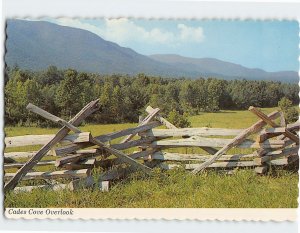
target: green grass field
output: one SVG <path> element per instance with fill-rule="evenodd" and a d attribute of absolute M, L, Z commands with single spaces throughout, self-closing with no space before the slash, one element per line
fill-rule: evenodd
<path fill-rule="evenodd" d="M 298 174 L 294 172 L 282 170 L 274 170 L 265 176 L 258 176 L 254 174 L 253 169 L 247 169 L 239 170 L 233 175 L 226 175 L 219 172 L 210 170 L 200 175 L 194 176 L 188 172 L 178 169 L 163 173 L 155 168 L 155 175 L 150 178 L 145 177 L 141 174 L 137 173 L 132 175 L 124 180 L 113 183 L 109 192 L 102 192 L 96 189 L 81 190 L 76 192 L 64 191 L 58 192 L 42 190 L 35 190 L 30 193 L 7 193 L 5 200 L 5 207 L 95 207 L 101 208 L 112 207 L 143 208 L 147 207 L 166 208 L 280 208 L 297 208 L 298 186 Z M 257 117 L 248 111 L 222 111 L 218 113 L 204 113 L 190 118 L 193 127 L 246 128 L 257 121 Z M 13 136 L 29 134 L 46 134 L 55 133 L 58 129 L 53 128 L 19 127 L 5 127 L 6 136 Z M 80 127 L 83 131 L 90 131 L 94 136 L 135 126 L 137 124 L 114 124 L 112 125 L 87 125 Z M 19 151 L 30 151 L 38 149 L 38 147 L 28 147 L 18 148 Z M 187 149 L 180 149 L 190 154 L 198 149 Z M 96 179 L 101 171 L 94 168 L 94 176 Z M 276 109 L 262 109 L 266 113 L 270 113 Z M 238 153 L 242 149 L 232 149 L 232 153 Z M 14 148 L 6 151 L 17 151 Z"/>

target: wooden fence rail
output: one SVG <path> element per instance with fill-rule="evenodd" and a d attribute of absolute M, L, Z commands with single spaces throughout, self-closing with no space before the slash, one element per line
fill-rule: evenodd
<path fill-rule="evenodd" d="M 5 192 L 14 189 L 15 192 L 31 191 L 37 188 L 56 190 L 86 188 L 95 187 L 103 191 L 109 190 L 109 181 L 121 179 L 136 171 L 141 171 L 150 175 L 155 167 L 165 170 L 181 167 L 195 174 L 207 168 L 214 169 L 231 170 L 237 168 L 252 168 L 258 174 L 265 174 L 271 166 L 278 166 L 282 167 L 293 164 L 298 160 L 299 143 L 297 134 L 300 128 L 300 121 L 286 125 L 282 112 L 274 111 L 267 116 L 254 107 L 248 109 L 261 119 L 246 129 L 229 129 L 200 127 L 202 128 L 178 128 L 166 119 L 161 116 L 159 108 L 153 108 L 149 105 L 146 109 L 147 115 L 137 126 L 105 134 L 94 136 L 89 132 L 81 132 L 78 126 L 84 119 L 98 109 L 98 99 L 85 106 L 72 120 L 68 122 L 36 106 L 29 104 L 27 109 L 63 126 L 56 134 L 44 135 L 29 135 L 4 138 L 6 148 L 40 145 L 45 145 L 38 151 L 16 152 L 4 152 L 4 170 Z M 22 179 L 27 180 L 53 180 L 57 179 L 66 180 L 71 179 L 71 182 L 65 184 L 48 182 L 51 184 L 43 185 L 16 187 Z M 182 153 L 182 148 L 200 148 L 205 151 L 198 153 Z M 91 176 L 93 169 L 101 166 L 101 172 L 96 183 Z M 233 154 L 227 154 L 233 148 L 238 148 L 241 153 Z M 41 160 L 46 155 L 53 155 L 52 160 Z M 280 126 L 272 121 L 280 117 Z M 41 172 L 40 167 L 52 170 L 45 172 Z M 30 158 L 26 163 L 22 162 L 24 158 Z M 20 169 L 15 173 L 11 169 Z"/>

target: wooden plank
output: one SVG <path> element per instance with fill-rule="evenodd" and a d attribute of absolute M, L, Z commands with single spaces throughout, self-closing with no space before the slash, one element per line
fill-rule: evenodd
<path fill-rule="evenodd" d="M 169 129 L 178 129 L 177 127 L 167 120 L 159 115 L 158 113 L 155 118 Z M 208 147 L 201 147 L 201 149 L 202 149 L 210 154 L 212 154 L 216 153 L 216 150 L 214 148 Z M 151 106 L 149 106 L 146 108 L 146 112 L 150 113 L 151 112 L 154 110 Z"/>
<path fill-rule="evenodd" d="M 299 120 L 294 123 L 289 124 L 287 125 L 287 129 L 292 132 L 299 132 L 300 126 L 300 122 Z M 286 137 L 285 135 L 281 135 L 277 137 L 277 139 L 282 140 Z"/>
<path fill-rule="evenodd" d="M 101 190 L 103 192 L 108 192 L 109 190 L 109 181 L 100 181 L 99 184 L 99 190 Z"/>
<path fill-rule="evenodd" d="M 56 136 L 53 134 L 51 135 L 27 135 L 23 136 L 7 137 L 5 139 L 5 145 L 7 148 L 24 146 L 35 145 L 43 145 L 54 138 Z M 83 133 L 68 135 L 63 138 L 60 142 L 61 143 L 71 143 L 88 142 L 90 137 L 90 132 L 83 132 Z"/>
<path fill-rule="evenodd" d="M 149 123 L 158 113 L 160 110 L 161 109 L 157 108 L 155 109 L 150 113 L 148 115 L 138 126 L 142 126 Z M 131 134 L 130 134 L 125 138 L 120 142 L 123 143 L 130 141 L 136 134 L 137 133 L 133 133 Z"/>
<path fill-rule="evenodd" d="M 58 132 L 54 138 L 52 139 L 38 151 L 36 155 L 35 155 L 26 163 L 25 163 L 23 167 L 18 170 L 18 171 L 10 181 L 6 183 L 4 188 L 4 192 L 14 189 L 18 183 L 28 171 L 32 169 L 43 157 L 52 147 L 60 141 L 69 133 L 70 129 L 66 127 L 62 127 Z M 98 99 L 96 100 L 91 102 L 84 107 L 74 118 L 70 120 L 70 123 L 75 126 L 77 126 L 88 116 L 98 109 L 98 104 L 99 100 Z"/>
<path fill-rule="evenodd" d="M 259 174 L 263 174 L 267 173 L 269 169 L 268 170 L 268 166 L 259 166 L 261 167 L 256 167 L 254 171 L 255 171 L 255 173 Z"/>
<path fill-rule="evenodd" d="M 35 113 L 47 119 L 56 123 L 58 123 L 62 125 L 63 126 L 67 127 L 72 131 L 76 133 L 80 133 L 81 131 L 76 127 L 70 123 L 48 112 L 30 103 L 29 103 L 26 108 L 26 109 Z"/>
<path fill-rule="evenodd" d="M 75 191 L 80 189 L 93 187 L 94 182 L 92 176 L 88 176 L 87 178 L 79 179 L 74 180 L 67 184 L 55 184 L 51 185 L 47 184 L 48 185 L 43 185 L 29 186 L 15 187 L 14 192 L 15 193 L 27 192 L 31 192 L 36 189 L 42 189 L 54 191 L 59 191 L 66 190 Z"/>
<path fill-rule="evenodd" d="M 67 156 L 60 158 L 55 161 L 55 165 L 56 167 L 60 167 L 65 164 L 70 163 L 75 163 L 83 159 L 84 159 L 95 156 L 95 155 L 100 154 L 96 152 L 100 150 L 95 149 L 96 153 L 81 153 Z"/>
<path fill-rule="evenodd" d="M 241 143 L 250 135 L 254 133 L 256 133 L 260 131 L 262 127 L 263 127 L 267 124 L 264 121 L 260 120 L 242 132 L 224 146 L 216 153 L 215 152 L 214 156 L 194 169 L 191 173 L 195 174 L 201 171 L 207 167 L 215 161 L 229 150 L 234 147 L 239 145 Z M 280 113 L 277 111 L 274 112 L 268 115 L 270 118 L 271 119 L 275 119 L 280 116 Z"/>
<path fill-rule="evenodd" d="M 19 168 L 20 168 L 25 165 L 23 164 L 25 163 L 13 163 L 9 164 L 4 164 L 4 169 Z M 45 166 L 54 165 L 55 163 L 55 161 L 41 161 L 37 163 L 36 166 Z"/>
<path fill-rule="evenodd" d="M 293 155 L 297 155 L 298 153 L 299 147 L 292 147 L 290 148 L 286 148 L 282 150 L 269 152 L 264 156 L 263 157 L 255 158 L 254 161 L 256 165 L 261 165 L 269 161 L 280 158 L 281 157 L 287 157 Z"/>
<path fill-rule="evenodd" d="M 63 190 L 68 189 L 68 185 L 66 184 L 55 184 L 51 185 L 47 184 L 48 185 L 43 185 L 29 186 L 15 187 L 13 191 L 14 193 L 18 193 L 31 192 L 36 189 L 42 189 L 55 191 L 59 191 Z"/>
<path fill-rule="evenodd" d="M 141 125 L 136 127 L 130 128 L 104 135 L 102 135 L 95 137 L 96 139 L 101 141 L 102 142 L 107 142 L 117 138 L 122 137 L 128 135 L 135 135 L 139 133 L 156 127 L 161 125 L 160 122 L 154 121 L 156 122 L 150 122 L 146 124 Z"/>
<path fill-rule="evenodd" d="M 282 112 L 280 112 L 280 126 L 282 127 L 286 127 L 286 121 L 284 115 L 284 113 Z"/>
<path fill-rule="evenodd" d="M 255 161 L 235 161 L 233 162 L 221 162 L 213 163 L 208 166 L 208 168 L 226 168 L 245 167 L 254 167 L 257 165 L 253 162 Z M 279 159 L 270 161 L 270 165 L 275 166 L 284 166 L 289 164 L 293 160 L 286 158 L 282 159 Z M 168 170 L 176 168 L 179 168 L 183 166 L 179 164 L 168 164 L 162 163 L 164 164 L 160 164 L 159 167 L 164 170 Z M 193 170 L 200 166 L 202 164 L 185 164 L 183 167 L 187 170 Z"/>
<path fill-rule="evenodd" d="M 243 129 L 232 129 L 212 128 L 203 127 L 201 128 L 188 128 L 168 129 L 152 129 L 138 134 L 141 136 L 145 136 L 164 137 L 162 138 L 169 137 L 182 137 L 203 136 L 235 136 L 240 133 Z"/>
<path fill-rule="evenodd" d="M 136 133 L 140 132 L 144 130 L 148 130 L 149 128 L 158 126 L 159 123 L 153 122 L 150 123 L 142 126 L 129 129 L 127 129 L 113 133 L 105 135 L 101 135 L 94 138 L 102 142 L 103 143 L 107 142 L 113 139 L 127 135 L 132 132 L 136 132 Z M 54 152 L 56 156 L 60 156 L 65 154 L 69 154 L 81 149 L 93 146 L 94 144 L 90 142 L 85 142 L 87 143 L 81 143 L 71 144 L 67 146 L 55 149 Z M 133 147 L 138 146 L 144 143 L 148 143 L 154 140 L 156 138 L 150 137 L 148 138 L 140 139 L 125 143 L 113 144 L 112 147 L 119 150 L 124 150 Z"/>
<path fill-rule="evenodd" d="M 113 158 L 115 159 L 109 159 L 97 161 L 95 163 L 95 167 L 101 167 L 105 168 L 110 167 L 114 165 L 118 165 L 124 163 L 123 160 L 122 160 L 118 158 Z M 151 154 L 156 150 L 147 150 L 145 151 L 136 152 L 128 156 L 132 158 L 132 159 L 136 159 L 149 156 Z"/>
<path fill-rule="evenodd" d="M 236 161 L 232 162 L 220 162 L 214 163 L 209 165 L 208 168 L 226 168 L 245 167 L 254 167 L 255 165 L 253 161 Z M 184 169 L 189 170 L 193 170 L 197 168 L 197 167 L 202 164 L 186 164 L 182 165 L 178 164 L 166 164 L 164 163 L 158 166 L 164 170 L 168 170 L 176 168 L 184 167 Z"/>
<path fill-rule="evenodd" d="M 287 127 L 288 130 L 294 132 L 295 131 L 299 131 L 300 129 L 300 121 L 299 120 L 294 123 L 288 124 Z"/>
<path fill-rule="evenodd" d="M 28 152 L 5 152 L 4 155 L 5 158 L 17 158 L 15 159 L 22 158 L 29 158 L 33 156 L 38 152 L 36 151 L 30 151 Z"/>
<path fill-rule="evenodd" d="M 85 178 L 75 179 L 77 180 L 72 180 L 68 185 L 68 189 L 72 191 L 80 190 L 81 189 L 92 188 L 95 183 L 93 177 L 89 175 Z"/>
<path fill-rule="evenodd" d="M 257 141 L 258 142 L 260 143 L 265 141 L 266 140 L 277 136 L 284 133 L 286 130 L 286 128 L 284 127 L 281 127 L 277 128 L 273 128 L 263 129 L 258 136 Z"/>
<path fill-rule="evenodd" d="M 29 158 L 33 156 L 38 152 L 36 151 L 29 151 L 27 152 L 5 152 L 4 155 L 5 158 L 16 158 L 14 159 L 23 158 Z M 86 150 L 81 150 L 75 151 L 75 153 L 79 154 L 83 154 L 86 153 L 93 154 L 93 152 L 95 156 L 101 154 L 101 151 L 97 149 L 84 149 Z M 50 156 L 52 156 L 56 154 L 51 151 L 53 150 L 51 150 L 46 154 Z"/>
<path fill-rule="evenodd" d="M 265 122 L 271 126 L 275 128 L 280 126 L 278 125 L 274 122 L 266 115 L 265 114 L 254 107 L 252 106 L 250 106 L 249 111 L 250 111 L 256 115 L 260 118 Z M 298 145 L 299 145 L 299 137 L 295 135 L 287 129 L 286 129 L 284 133 L 283 134 L 287 137 L 288 137 L 292 140 Z"/>
<path fill-rule="evenodd" d="M 170 161 L 205 161 L 212 157 L 210 155 L 192 154 L 186 154 L 174 153 L 166 152 L 158 151 L 160 152 L 156 152 L 152 155 L 151 159 L 155 160 Z M 237 154 L 235 155 L 224 155 L 219 158 L 218 161 L 237 161 L 243 158 L 244 159 L 254 158 L 256 156 L 252 154 Z"/>
<path fill-rule="evenodd" d="M 111 147 L 105 145 L 105 144 L 98 140 L 92 137 L 91 142 L 99 146 L 110 153 L 116 156 L 125 163 L 130 164 L 134 169 L 143 171 L 143 172 L 147 174 L 151 174 L 152 170 L 152 169 L 140 163 L 128 156 L 122 152 L 118 150 Z"/>
<path fill-rule="evenodd" d="M 259 149 L 253 152 L 253 154 L 257 157 L 261 157 L 265 155 L 267 153 L 273 150 L 269 148 L 270 149 L 264 149 L 266 148 L 262 149 L 264 148 L 259 148 Z"/>
<path fill-rule="evenodd" d="M 134 140 L 124 143 L 112 144 L 111 147 L 118 150 L 123 150 L 128 149 L 134 147 L 140 146 L 144 144 L 148 144 L 155 140 L 156 139 L 152 137 L 149 137 L 145 138 Z M 74 152 L 83 148 L 94 146 L 94 144 L 90 142 L 86 142 L 82 143 L 78 143 L 69 145 L 64 147 L 58 148 L 55 149 L 54 152 L 56 156 L 61 156 L 65 154 L 69 154 Z M 102 141 L 98 140 L 97 137 L 94 138 L 103 143 Z"/>
<path fill-rule="evenodd" d="M 223 147 L 230 143 L 233 139 L 212 138 L 194 137 L 190 137 L 192 138 L 185 139 L 171 140 L 167 140 L 155 141 L 151 143 L 151 147 L 156 148 L 156 147 L 163 148 L 167 148 L 188 147 Z M 285 142 L 281 140 L 268 140 L 262 143 L 258 143 L 252 140 L 246 140 L 243 142 L 236 146 L 242 148 L 280 148 L 284 146 Z"/>
<path fill-rule="evenodd" d="M 177 127 L 170 122 L 164 118 L 159 114 L 158 114 L 154 117 L 160 122 L 162 122 L 160 123 L 164 125 L 168 128 L 171 129 L 176 129 Z M 146 112 L 149 114 L 155 110 L 150 106 L 149 105 L 146 109 Z"/>
<path fill-rule="evenodd" d="M 95 158 L 91 158 L 83 161 L 77 162 L 67 163 L 61 166 L 65 169 L 68 170 L 77 170 L 86 169 L 90 169 L 94 168 L 94 165 L 96 160 Z"/>
<path fill-rule="evenodd" d="M 267 163 L 274 166 L 285 166 L 290 164 L 298 160 L 299 160 L 299 156 L 297 155 L 293 155 L 289 156 L 285 158 L 280 159 L 272 160 L 268 162 Z"/>
<path fill-rule="evenodd" d="M 23 178 L 24 180 L 41 179 L 49 179 L 66 178 L 64 179 L 73 178 L 83 178 L 89 176 L 91 172 L 89 169 L 84 169 L 80 170 L 70 170 L 72 171 L 67 170 L 48 172 L 31 172 L 26 174 Z M 4 180 L 7 180 L 15 176 L 16 173 L 5 173 L 4 178 Z"/>
<path fill-rule="evenodd" d="M 67 127 L 72 131 L 76 133 L 79 133 L 83 131 L 79 130 L 79 129 L 68 122 L 64 120 L 62 120 L 59 122 L 62 126 L 66 126 Z"/>

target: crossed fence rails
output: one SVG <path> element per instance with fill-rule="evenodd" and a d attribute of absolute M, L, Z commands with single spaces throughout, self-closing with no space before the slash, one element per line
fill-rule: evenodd
<path fill-rule="evenodd" d="M 82 132 L 78 127 L 82 121 L 98 109 L 99 100 L 95 100 L 86 105 L 75 117 L 68 122 L 32 104 L 27 105 L 27 109 L 49 120 L 61 125 L 63 127 L 54 135 L 29 135 L 5 138 L 6 148 L 33 145 L 44 145 L 40 150 L 29 152 L 10 152 L 4 153 L 4 171 L 14 168 L 19 170 L 15 173 L 9 173 L 5 172 L 4 177 L 5 184 L 4 188 L 5 192 L 12 190 L 16 192 L 25 191 L 30 191 L 36 188 L 45 188 L 55 190 L 60 190 L 64 189 L 75 190 L 82 188 L 97 187 L 104 191 L 108 190 L 110 181 L 122 178 L 135 171 L 141 171 L 151 176 L 153 167 L 158 167 L 165 170 L 181 167 L 195 174 L 206 169 L 220 169 L 232 172 L 235 168 L 252 167 L 257 174 L 265 174 L 271 166 L 278 166 L 285 167 L 298 161 L 299 140 L 298 133 L 300 125 L 299 121 L 287 125 L 282 112 L 276 111 L 266 115 L 253 106 L 248 109 L 260 119 L 247 129 L 199 128 L 178 128 L 160 115 L 160 108 L 146 107 L 147 116 L 135 127 L 97 136 L 93 136 L 90 132 Z M 187 154 L 170 152 L 169 148 L 181 148 L 179 147 L 194 148 L 201 148 L 204 153 L 197 153 Z M 46 185 L 20 186 L 21 180 L 37 180 L 47 180 Z M 252 148 L 253 153 L 228 154 L 229 150 L 236 147 L 241 148 Z M 95 181 L 92 175 L 92 170 L 100 166 L 104 170 Z M 39 172 L 32 170 L 41 166 L 49 166 L 55 171 Z M 29 158 L 27 162 L 23 163 L 15 161 L 22 157 Z M 42 160 L 45 155 L 56 156 L 51 160 Z M 122 138 L 121 142 L 112 144 L 113 139 Z M 136 150 L 132 153 L 127 154 L 123 151 L 129 149 Z M 280 124 L 273 122 L 280 117 Z M 68 183 L 58 183 L 60 179 Z M 113 154 L 115 158 L 108 157 Z M 72 130 L 73 134 L 69 134 Z"/>

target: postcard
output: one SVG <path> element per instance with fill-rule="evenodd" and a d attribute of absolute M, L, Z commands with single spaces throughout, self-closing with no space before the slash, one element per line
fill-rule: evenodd
<path fill-rule="evenodd" d="M 298 83 L 299 23 L 293 20 L 166 19 L 118 18 L 59 18 L 43 17 L 39 18 L 10 18 L 6 20 L 4 110 L 5 138 L 3 189 L 5 216 L 12 219 L 167 219 L 295 221 L 298 206 L 299 120 L 299 88 Z"/>

